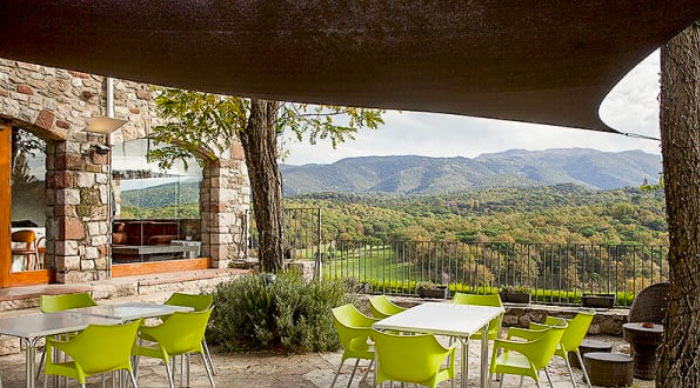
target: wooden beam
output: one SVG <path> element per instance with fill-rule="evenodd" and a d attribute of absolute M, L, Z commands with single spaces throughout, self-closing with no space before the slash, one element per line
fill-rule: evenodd
<path fill-rule="evenodd" d="M 11 250 L 11 188 L 10 184 L 11 176 L 11 153 L 12 145 L 11 141 L 12 131 L 11 125 L 9 121 L 0 121 L 0 287 L 8 287 L 10 282 Z"/>

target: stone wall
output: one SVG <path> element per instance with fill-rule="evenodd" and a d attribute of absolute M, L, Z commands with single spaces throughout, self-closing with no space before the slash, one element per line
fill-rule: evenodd
<path fill-rule="evenodd" d="M 234 145 L 231 150 L 226 160 L 213 161 L 208 163 L 203 170 L 203 178 L 200 188 L 200 210 L 202 245 L 202 253 L 212 258 L 212 266 L 216 268 L 226 268 L 231 261 L 244 259 L 246 254 L 245 248 L 246 228 L 245 218 L 247 213 L 250 194 L 247 175 L 247 170 L 244 160 L 243 151 L 241 145 Z"/>
<path fill-rule="evenodd" d="M 13 125 L 31 132 L 47 141 L 47 175 L 46 179 L 47 213 L 47 252 L 51 265 L 55 266 L 57 282 L 72 282 L 103 279 L 108 276 L 109 261 L 107 246 L 111 232 L 109 224 L 107 202 L 109 195 L 108 183 L 111 154 L 103 155 L 97 152 L 95 147 L 107 144 L 105 137 L 87 134 L 83 131 L 93 118 L 106 115 L 106 78 L 101 76 L 7 60 L 0 58 L 0 118 L 11 120 Z M 211 255 L 216 266 L 225 266 L 228 260 L 239 257 L 241 251 L 242 235 L 240 214 L 246 214 L 249 194 L 247 172 L 239 147 L 206 169 L 203 190 L 208 196 L 202 199 L 202 234 L 206 253 Z M 128 121 L 112 138 L 113 144 L 146 137 L 160 121 L 155 112 L 153 98 L 149 85 L 125 80 L 114 80 L 114 109 L 116 118 Z"/>

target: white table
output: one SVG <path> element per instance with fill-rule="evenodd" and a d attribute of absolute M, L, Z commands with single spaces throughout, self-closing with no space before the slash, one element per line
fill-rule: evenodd
<path fill-rule="evenodd" d="M 170 315 L 176 312 L 190 312 L 195 310 L 191 307 L 166 305 L 134 302 L 135 303 L 125 303 L 109 305 L 101 305 L 90 307 L 77 308 L 68 310 L 68 311 L 85 315 L 110 319 L 117 320 L 122 322 L 135 321 L 133 320 L 152 318 Z"/>
<path fill-rule="evenodd" d="M 35 347 L 38 340 L 43 337 L 74 332 L 84 330 L 90 325 L 94 324 L 103 325 L 111 325 L 120 324 L 122 321 L 72 312 L 62 312 L 43 314 L 40 313 L 2 318 L 0 318 L 0 334 L 17 337 L 21 339 L 26 345 L 26 388 L 34 388 L 35 380 Z"/>
<path fill-rule="evenodd" d="M 390 330 L 402 332 L 421 333 L 427 333 L 460 338 L 462 343 L 462 371 L 461 387 L 466 388 L 468 381 L 468 349 L 469 337 L 481 330 L 482 334 L 481 361 L 481 387 L 486 388 L 488 381 L 488 326 L 490 321 L 496 318 L 504 312 L 503 308 L 453 304 L 449 303 L 425 303 L 375 323 L 373 327 L 378 330 Z"/>

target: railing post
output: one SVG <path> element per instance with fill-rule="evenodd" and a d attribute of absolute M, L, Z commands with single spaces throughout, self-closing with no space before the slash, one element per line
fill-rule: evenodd
<path fill-rule="evenodd" d="M 322 212 L 321 208 L 317 208 L 318 218 L 318 245 L 317 258 L 316 269 L 317 279 L 320 280 L 322 279 L 322 240 Z"/>

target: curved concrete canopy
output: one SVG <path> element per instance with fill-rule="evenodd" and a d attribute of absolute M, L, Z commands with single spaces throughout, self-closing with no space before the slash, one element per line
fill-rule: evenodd
<path fill-rule="evenodd" d="M 597 0 L 575 1 L 472 0 L 434 1 L 402 0 L 128 0 L 3 0 L 0 6 L 0 57 L 8 58 L 163 85 L 251 97 L 344 105 L 365 106 L 449 113 L 611 131 L 598 117 L 598 108 L 605 95 L 629 69 L 700 16 L 700 0 Z"/>

